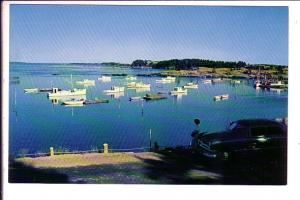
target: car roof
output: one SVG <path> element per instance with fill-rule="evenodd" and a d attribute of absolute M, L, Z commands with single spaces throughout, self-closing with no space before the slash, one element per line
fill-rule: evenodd
<path fill-rule="evenodd" d="M 280 126 L 284 125 L 276 121 L 267 119 L 242 119 L 244 120 L 240 120 L 236 121 L 237 123 L 242 125 L 245 126 L 263 126 L 270 125 Z"/>

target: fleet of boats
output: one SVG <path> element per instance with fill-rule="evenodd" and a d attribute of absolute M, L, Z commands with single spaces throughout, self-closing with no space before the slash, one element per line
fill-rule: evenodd
<path fill-rule="evenodd" d="M 108 103 L 108 100 L 101 100 L 97 99 L 93 100 L 86 100 L 86 96 L 87 90 L 80 88 L 73 88 L 72 76 L 71 74 L 71 79 L 72 89 L 67 90 L 63 90 L 59 88 L 55 87 L 51 88 L 30 88 L 24 89 L 24 93 L 30 93 L 47 92 L 47 97 L 51 100 L 56 104 L 61 101 L 65 105 L 73 106 L 80 105 L 89 104 Z M 275 90 L 287 89 L 287 84 L 281 81 L 260 80 L 256 80 L 254 84 L 254 88 L 269 88 Z M 133 82 L 125 83 L 126 89 L 134 89 L 138 92 L 143 92 L 150 91 L 151 84 L 147 84 L 142 82 L 134 82 L 138 79 L 133 76 L 126 76 L 125 80 L 135 81 Z M 187 95 L 188 89 L 198 89 L 200 84 L 193 82 L 188 82 L 182 86 L 174 87 L 169 93 L 170 95 L 177 96 Z M 125 87 L 121 86 L 112 86 L 111 88 L 103 91 L 105 93 L 115 98 L 124 97 Z M 137 101 L 145 99 L 148 100 L 165 99 L 166 97 L 161 95 L 161 93 L 152 94 L 150 93 L 143 96 L 133 96 L 128 99 L 131 101 Z M 157 83 L 171 83 L 176 81 L 176 77 L 168 76 L 154 81 Z M 76 81 L 76 84 L 81 85 L 95 85 L 95 80 L 84 79 L 81 81 Z M 214 83 L 224 81 L 220 78 L 216 78 L 214 79 L 205 79 L 201 81 L 204 84 Z M 230 99 L 228 94 L 214 96 L 213 99 L 216 101 Z M 97 79 L 104 82 L 108 81 L 112 81 L 110 76 L 103 76 Z M 232 79 L 229 83 L 236 84 L 241 83 L 241 80 Z M 79 95 L 82 98 L 74 98 Z M 164 92 L 167 93 L 168 91 Z"/>

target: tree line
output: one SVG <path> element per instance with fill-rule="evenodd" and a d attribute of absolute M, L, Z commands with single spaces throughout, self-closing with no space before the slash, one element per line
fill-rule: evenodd
<path fill-rule="evenodd" d="M 182 70 L 186 70 L 200 67 L 219 68 L 237 68 L 239 69 L 246 66 L 246 63 L 242 61 L 235 62 L 221 61 L 217 61 L 202 59 L 172 59 L 170 60 L 159 61 L 141 60 L 136 60 L 132 62 L 131 66 L 134 67 L 151 67 L 157 69 L 167 69 Z"/>

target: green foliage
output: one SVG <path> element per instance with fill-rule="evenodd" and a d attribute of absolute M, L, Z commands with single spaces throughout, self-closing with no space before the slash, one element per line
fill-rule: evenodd
<path fill-rule="evenodd" d="M 195 69 L 199 67 L 220 68 L 238 68 L 245 67 L 247 63 L 240 61 L 238 63 L 236 62 L 214 61 L 210 60 L 198 59 L 180 59 L 182 60 L 176 59 L 170 59 L 172 60 L 167 60 L 154 62 L 147 60 L 136 60 L 130 65 L 134 67 L 149 66 L 153 68 L 161 69 L 178 70 L 184 70 Z"/>

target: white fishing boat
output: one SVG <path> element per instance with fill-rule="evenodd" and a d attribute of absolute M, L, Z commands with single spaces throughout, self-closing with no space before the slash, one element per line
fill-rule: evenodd
<path fill-rule="evenodd" d="M 151 86 L 151 84 L 145 84 L 141 82 L 140 83 L 136 83 L 135 88 L 150 88 Z"/>
<path fill-rule="evenodd" d="M 129 76 L 124 79 L 126 80 L 131 80 L 129 81 L 137 80 L 137 77 Z"/>
<path fill-rule="evenodd" d="M 219 96 L 214 96 L 214 100 L 217 101 L 221 100 L 221 98 L 222 100 L 221 95 L 217 95 Z"/>
<path fill-rule="evenodd" d="M 145 84 L 141 82 L 138 83 L 134 82 L 130 82 L 132 83 L 128 83 L 127 86 L 127 87 L 132 89 L 145 88 L 150 88 L 151 86 L 151 84 Z"/>
<path fill-rule="evenodd" d="M 124 96 L 124 92 L 116 92 L 114 93 L 106 93 L 107 96 L 109 96 L 114 99 L 117 99 L 123 96 Z"/>
<path fill-rule="evenodd" d="M 76 84 L 83 85 L 95 85 L 95 80 L 84 79 L 83 81 L 76 81 Z"/>
<path fill-rule="evenodd" d="M 136 101 L 143 100 L 143 98 L 139 96 L 135 96 L 137 97 L 130 97 L 130 99 L 128 100 L 132 101 Z"/>
<path fill-rule="evenodd" d="M 97 79 L 103 82 L 110 82 L 111 81 L 111 77 L 109 76 L 104 76 L 100 77 Z"/>
<path fill-rule="evenodd" d="M 62 103 L 66 101 L 70 101 L 72 99 L 81 99 L 86 100 L 86 95 L 75 95 L 71 96 L 58 96 L 48 97 L 50 101 L 54 104 Z"/>
<path fill-rule="evenodd" d="M 225 99 L 229 99 L 229 94 L 225 94 L 220 96 L 222 97 L 220 98 Z"/>
<path fill-rule="evenodd" d="M 231 84 L 240 84 L 241 82 L 241 80 L 231 80 Z"/>
<path fill-rule="evenodd" d="M 61 90 L 58 88 L 52 88 L 52 92 L 50 92 L 48 93 L 48 97 L 53 97 L 70 96 L 75 96 L 86 95 L 86 89 L 81 89 L 73 88 L 73 85 L 72 76 L 71 74 L 71 79 L 72 89 L 70 90 Z"/>
<path fill-rule="evenodd" d="M 182 94 L 186 94 L 187 93 L 187 89 L 185 89 L 182 87 L 175 87 L 171 92 L 170 90 L 170 94 L 173 95 Z"/>
<path fill-rule="evenodd" d="M 135 88 L 135 92 L 137 93 L 150 91 L 151 90 L 150 87 L 145 87 L 147 88 Z"/>
<path fill-rule="evenodd" d="M 262 85 L 261 81 L 257 80 L 258 81 L 255 81 L 254 87 L 258 88 L 262 86 Z"/>
<path fill-rule="evenodd" d="M 39 92 L 39 89 L 37 88 L 27 88 L 29 89 L 24 89 L 24 92 L 27 93 L 35 93 Z"/>
<path fill-rule="evenodd" d="M 136 82 L 130 82 L 125 85 L 129 88 L 134 88 L 136 84 Z"/>
<path fill-rule="evenodd" d="M 202 83 L 204 84 L 208 84 L 212 83 L 212 80 L 210 79 L 205 79 L 207 80 L 203 80 Z"/>
<path fill-rule="evenodd" d="M 173 83 L 176 79 L 176 77 L 174 77 L 168 76 L 164 79 L 172 81 Z"/>
<path fill-rule="evenodd" d="M 172 81 L 164 78 L 158 80 L 156 80 L 156 83 L 172 83 Z"/>
<path fill-rule="evenodd" d="M 227 94 L 223 94 L 225 95 L 220 95 L 214 96 L 214 100 L 216 101 L 229 99 L 229 95 Z"/>
<path fill-rule="evenodd" d="M 183 85 L 183 88 L 188 89 L 197 89 L 198 88 L 198 84 L 191 82 L 187 83 L 184 87 Z"/>
<path fill-rule="evenodd" d="M 215 78 L 211 80 L 213 81 L 211 82 L 216 83 L 224 81 L 220 78 Z"/>
<path fill-rule="evenodd" d="M 70 105 L 74 106 L 79 105 L 83 105 L 84 103 L 84 99 L 70 99 L 72 100 L 64 101 L 63 104 L 66 105 Z"/>
<path fill-rule="evenodd" d="M 124 92 L 124 87 L 122 87 L 112 86 L 111 89 L 107 90 L 104 90 L 105 93 L 117 93 Z"/>
<path fill-rule="evenodd" d="M 54 97 L 69 96 L 73 96 L 86 95 L 86 89 L 79 89 L 63 90 L 59 91 L 58 88 L 53 88 L 52 92 L 48 93 L 48 97 Z"/>
<path fill-rule="evenodd" d="M 283 88 L 287 86 L 283 83 L 281 82 L 283 81 L 276 81 L 278 82 L 269 83 L 267 86 L 271 88 Z"/>

